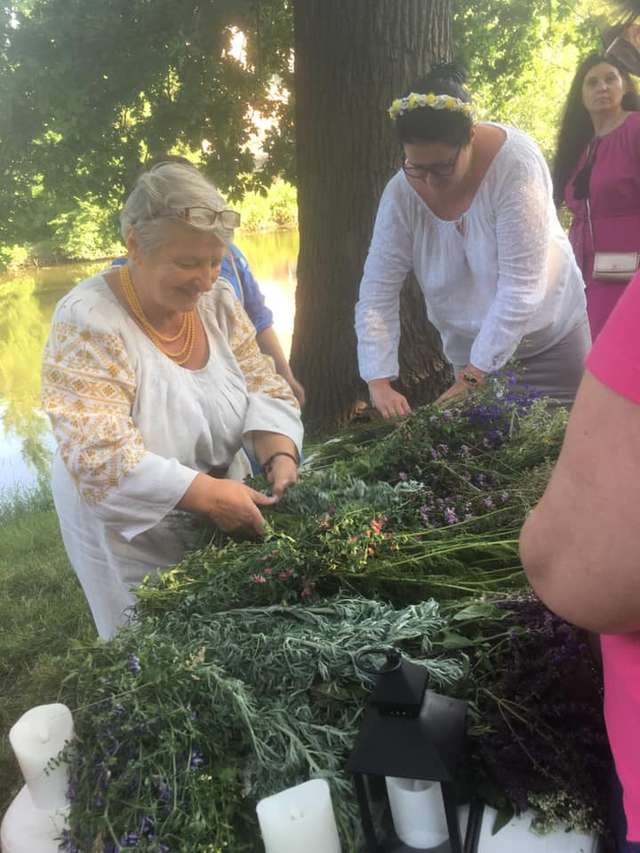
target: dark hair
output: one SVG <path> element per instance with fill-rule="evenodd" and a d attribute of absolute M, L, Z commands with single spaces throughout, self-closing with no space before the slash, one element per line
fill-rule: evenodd
<path fill-rule="evenodd" d="M 470 143 L 473 119 L 464 113 L 447 110 L 436 110 L 427 106 L 417 108 L 400 115 L 395 122 L 397 135 L 401 143 L 418 143 L 441 142 L 455 147 Z M 450 95 L 466 103 L 470 103 L 470 96 L 464 85 L 466 77 L 464 70 L 452 63 L 440 63 L 433 66 L 427 75 L 416 80 L 401 97 L 406 97 L 412 92 L 420 94 Z"/>
<path fill-rule="evenodd" d="M 616 68 L 621 75 L 628 89 L 622 101 L 622 109 L 635 111 L 640 109 L 640 105 L 636 88 L 626 68 L 614 57 L 599 53 L 592 53 L 579 66 L 569 91 L 559 133 L 553 169 L 554 197 L 557 206 L 562 206 L 566 186 L 579 160 L 594 136 L 594 129 L 592 121 L 583 101 L 583 83 L 590 70 L 597 65 L 604 63 Z"/>

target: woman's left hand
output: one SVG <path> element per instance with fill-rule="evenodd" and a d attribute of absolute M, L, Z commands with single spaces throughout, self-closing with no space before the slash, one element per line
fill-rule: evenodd
<path fill-rule="evenodd" d="M 483 372 L 470 363 L 463 370 L 458 373 L 455 383 L 442 394 L 436 401 L 436 405 L 451 405 L 458 401 L 462 400 L 472 390 L 484 382 L 485 375 Z"/>
<path fill-rule="evenodd" d="M 458 401 L 463 399 L 471 390 L 471 386 L 463 380 L 457 380 L 452 386 L 443 392 L 435 401 L 436 405 L 443 406 L 451 405 Z"/>
<path fill-rule="evenodd" d="M 272 488 L 272 495 L 280 499 L 283 496 L 287 488 L 297 482 L 298 476 L 298 467 L 292 458 L 285 455 L 278 455 L 269 466 L 269 470 L 267 478 Z"/>

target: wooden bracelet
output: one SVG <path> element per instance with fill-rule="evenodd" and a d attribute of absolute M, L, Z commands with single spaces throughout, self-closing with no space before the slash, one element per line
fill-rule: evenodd
<path fill-rule="evenodd" d="M 273 462 L 278 456 L 285 456 L 291 459 L 297 467 L 299 464 L 299 457 L 297 454 L 295 455 L 287 451 L 277 451 L 270 456 L 262 465 L 262 469 L 265 474 L 270 474 Z"/>

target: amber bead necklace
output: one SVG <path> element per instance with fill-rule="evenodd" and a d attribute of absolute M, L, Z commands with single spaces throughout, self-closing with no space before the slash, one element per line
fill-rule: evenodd
<path fill-rule="evenodd" d="M 134 287 L 129 268 L 127 264 L 120 267 L 120 284 L 128 305 L 137 323 L 157 347 L 167 356 L 178 364 L 183 365 L 190 359 L 194 348 L 196 333 L 196 325 L 195 310 L 184 312 L 181 326 L 177 334 L 172 336 L 164 336 L 150 323 L 145 314 Z M 166 345 L 177 341 L 184 336 L 184 344 L 178 352 L 170 352 Z"/>

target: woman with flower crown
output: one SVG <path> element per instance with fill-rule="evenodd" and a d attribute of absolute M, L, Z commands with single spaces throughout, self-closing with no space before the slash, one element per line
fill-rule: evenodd
<path fill-rule="evenodd" d="M 488 122 L 475 123 L 462 72 L 453 65 L 439 65 L 388 109 L 404 153 L 403 167 L 388 182 L 380 202 L 356 308 L 356 325 L 360 374 L 369 386 L 372 403 L 384 417 L 407 415 L 411 409 L 405 397 L 391 387 L 398 374 L 399 294 L 408 272 L 413 271 L 424 294 L 428 316 L 441 335 L 444 352 L 454 371 L 455 382 L 440 398 L 441 403 L 461 396 L 515 357 L 520 380 L 568 406 L 573 401 L 590 343 L 583 282 L 571 248 L 557 217 L 548 167 L 537 145 L 520 130 Z"/>
<path fill-rule="evenodd" d="M 258 350 L 254 328 L 228 282 L 216 276 L 240 216 L 227 207 L 215 188 L 193 167 L 165 161 L 140 176 L 121 213 L 122 236 L 127 245 L 129 263 L 82 281 L 57 305 L 43 361 L 43 405 L 50 418 L 59 449 L 54 459 L 52 489 L 65 547 L 87 597 L 100 637 L 109 638 L 124 621 L 134 600 L 133 588 L 148 574 L 179 562 L 198 542 L 197 517 L 205 517 L 224 531 L 259 536 L 265 524 L 259 508 L 274 503 L 296 479 L 303 431 L 297 401 L 286 381 L 276 373 L 272 361 Z M 250 469 L 241 448 L 249 450 L 263 467 L 273 490 L 270 497 L 238 482 Z"/>

